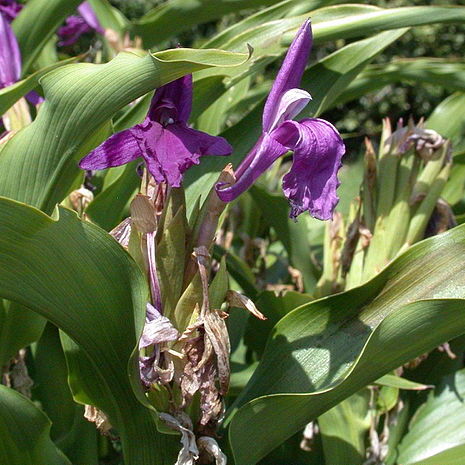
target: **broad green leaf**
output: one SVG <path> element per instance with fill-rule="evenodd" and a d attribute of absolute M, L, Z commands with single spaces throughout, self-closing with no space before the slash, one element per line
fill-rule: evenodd
<path fill-rule="evenodd" d="M 11 465 L 71 465 L 70 461 L 56 448 L 49 436 L 51 423 L 44 413 L 28 399 L 14 390 L 0 384 L 0 463 Z"/>
<path fill-rule="evenodd" d="M 64 65 L 72 63 L 79 60 L 82 57 L 74 57 L 58 62 L 54 63 L 44 68 L 37 71 L 26 78 L 10 86 L 0 89 L 0 115 L 4 114 L 16 101 L 38 86 L 40 78 L 49 72 Z"/>
<path fill-rule="evenodd" d="M 65 358 L 57 329 L 48 323 L 41 338 L 31 349 L 33 359 L 31 376 L 34 380 L 33 393 L 34 400 L 38 401 L 52 422 L 51 436 L 54 441 L 74 465 L 98 465 L 97 442 L 97 431 L 95 425 L 84 418 L 84 407 L 74 402 L 67 380 L 68 374 Z"/>
<path fill-rule="evenodd" d="M 108 63 L 102 65 L 84 64 L 68 65 L 47 74 L 42 80 L 46 100 L 34 122 L 14 136 L 4 147 L 0 161 L 0 194 L 28 203 L 50 212 L 56 203 L 60 201 L 75 178 L 78 148 L 103 124 L 123 106 L 156 87 L 162 85 L 190 72 L 209 67 L 242 64 L 248 55 L 213 50 L 199 50 L 175 49 L 141 57 L 130 52 L 122 53 Z"/>
<path fill-rule="evenodd" d="M 369 389 L 362 389 L 323 414 L 318 419 L 318 423 L 322 440 L 323 450 L 326 464 L 337 465 L 345 463 L 352 465 L 360 465 L 364 462 L 365 450 L 365 443 L 366 435 L 370 427 L 370 415 L 369 411 L 370 393 Z"/>
<path fill-rule="evenodd" d="M 251 317 L 248 321 L 244 337 L 244 342 L 250 350 L 254 351 L 260 359 L 264 351 L 267 339 L 273 328 L 278 322 L 283 317 L 296 308 L 311 300 L 311 296 L 301 293 L 293 291 L 286 292 L 285 294 L 277 296 L 273 291 L 263 291 L 255 301 L 257 308 L 266 316 L 267 320 L 259 320 Z"/>
<path fill-rule="evenodd" d="M 108 231 L 117 226 L 122 219 L 123 212 L 131 197 L 137 191 L 141 181 L 136 171 L 139 160 L 126 165 L 121 174 L 100 193 L 92 202 L 86 211 L 90 219 L 104 229 Z"/>
<path fill-rule="evenodd" d="M 196 125 L 198 129 L 213 135 L 219 134 L 225 127 L 226 120 L 228 119 L 230 109 L 246 95 L 250 84 L 250 78 L 245 78 L 238 82 L 238 84 L 232 86 L 215 100 L 213 104 L 208 107 L 199 117 Z M 212 78 L 205 78 L 204 81 Z"/>
<path fill-rule="evenodd" d="M 444 378 L 434 391 L 430 393 L 426 402 L 418 410 L 411 421 L 408 432 L 404 437 L 398 448 L 399 455 L 396 462 L 406 465 L 462 465 L 465 451 L 465 411 L 463 404 L 463 398 L 465 394 L 465 370 L 462 369 L 454 374 Z"/>
<path fill-rule="evenodd" d="M 56 211 L 55 218 L 51 218 L 36 209 L 8 199 L 0 199 L 0 296 L 23 304 L 45 317 L 62 330 L 77 344 L 73 352 L 66 354 L 71 364 L 70 374 L 75 375 L 75 366 L 86 368 L 86 376 L 74 383 L 70 380 L 72 387 L 78 385 L 83 391 L 75 396 L 81 403 L 84 399 L 103 410 L 121 436 L 125 461 L 135 465 L 172 464 L 168 443 L 170 439 L 158 434 L 152 412 L 140 403 L 136 396 L 143 400 L 140 384 L 134 378 L 132 385 L 128 375 L 135 378 L 138 371 L 137 360 L 131 357 L 143 325 L 148 291 L 145 278 L 136 264 L 114 239 L 96 226 L 79 220 L 74 212 L 61 208 Z"/>
<path fill-rule="evenodd" d="M 221 75 L 217 75 L 213 76 L 209 76 L 194 80 L 193 99 L 193 103 L 191 117 L 190 116 L 191 121 L 195 121 L 202 113 L 210 107 L 226 92 L 227 88 L 225 84 L 225 76 Z"/>
<path fill-rule="evenodd" d="M 12 23 L 13 29 L 18 41 L 21 53 L 23 73 L 27 72 L 46 44 L 60 25 L 64 22 L 65 18 L 73 14 L 82 1 L 80 0 L 30 0 Z"/>
<path fill-rule="evenodd" d="M 16 303 L 0 299 L 0 366 L 6 366 L 21 348 L 26 347 L 40 337 L 46 322 L 41 316 L 22 306 Z"/>
<path fill-rule="evenodd" d="M 236 461 L 245 465 L 252 465 L 278 444 L 339 402 L 398 366 L 448 340 L 465 332 L 463 316 L 463 300 L 465 296 L 464 264 L 462 258 L 465 248 L 465 226 L 461 226 L 449 232 L 417 244 L 389 265 L 385 270 L 363 286 L 302 306 L 288 314 L 275 327 L 269 339 L 262 361 L 234 409 L 230 413 L 227 423 L 231 421 L 230 438 Z M 288 420 L 275 429 L 276 420 L 285 416 Z M 254 447 L 250 448 L 250 430 L 255 432 Z"/>
<path fill-rule="evenodd" d="M 222 31 L 207 42 L 209 47 L 218 47 L 222 44 L 230 43 L 234 39 L 242 34 L 246 31 L 258 28 L 263 27 L 264 23 L 276 20 L 285 17 L 290 17 L 304 14 L 325 6 L 339 2 L 332 0 L 302 0 L 297 2 L 294 0 L 285 0 L 280 2 L 243 19 Z"/>

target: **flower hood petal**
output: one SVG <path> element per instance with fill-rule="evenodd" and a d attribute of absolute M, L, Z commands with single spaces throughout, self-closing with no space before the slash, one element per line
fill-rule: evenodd
<path fill-rule="evenodd" d="M 341 159 L 345 152 L 345 147 L 341 137 L 335 127 L 330 123 L 322 119 L 307 119 L 300 122 L 287 121 L 273 134 L 279 140 L 293 148 L 294 152 L 292 168 L 283 178 L 283 190 L 291 205 L 290 218 L 296 218 L 301 212 L 308 211 L 313 216 L 321 220 L 327 220 L 332 218 L 333 211 L 339 200 L 336 190 L 339 185 L 337 174 L 341 164 Z"/>
<path fill-rule="evenodd" d="M 276 128 L 286 120 L 291 120 L 299 114 L 311 100 L 310 94 L 306 91 L 301 89 L 296 88 L 287 90 L 281 97 L 280 99 L 274 115 L 275 119 L 271 123 L 269 132 Z"/>
<path fill-rule="evenodd" d="M 169 115 L 176 122 L 180 122 L 187 123 L 191 112 L 192 104 L 193 87 L 192 82 L 192 75 L 187 75 L 158 88 L 153 96 L 148 115 L 151 120 L 164 123 L 163 111 L 165 107 L 172 108 L 176 110 L 174 114 L 170 111 Z"/>
<path fill-rule="evenodd" d="M 306 20 L 299 30 L 288 51 L 283 63 L 277 76 L 265 104 L 263 116 L 263 130 L 267 132 L 271 131 L 273 127 L 273 122 L 277 119 L 276 116 L 281 98 L 285 92 L 291 89 L 299 87 L 301 79 L 307 63 L 312 44 L 312 34 L 310 20 Z"/>

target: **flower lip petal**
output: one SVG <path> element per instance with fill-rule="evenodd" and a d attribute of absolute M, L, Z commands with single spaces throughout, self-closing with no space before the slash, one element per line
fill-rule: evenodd
<path fill-rule="evenodd" d="M 275 109 L 274 110 L 273 118 L 270 122 L 269 132 L 278 127 L 282 123 L 287 120 L 291 120 L 295 117 L 302 111 L 312 98 L 308 92 L 302 89 L 294 88 L 288 90 L 281 96 Z"/>
<path fill-rule="evenodd" d="M 265 132 L 269 132 L 275 119 L 275 110 L 278 106 L 282 95 L 288 90 L 298 87 L 307 63 L 312 45 L 312 33 L 310 20 L 306 20 L 299 30 L 289 49 L 267 99 L 265 105 L 263 116 L 263 128 Z"/>
<path fill-rule="evenodd" d="M 283 189 L 292 206 L 290 216 L 295 219 L 302 212 L 309 211 L 312 216 L 321 220 L 327 220 L 332 218 L 332 213 L 339 199 L 335 191 L 339 185 L 337 174 L 341 164 L 341 159 L 345 152 L 345 146 L 337 130 L 331 123 L 322 119 L 313 118 L 304 120 L 299 123 L 295 122 L 285 122 L 286 126 L 292 124 L 300 134 L 298 138 L 294 135 L 294 154 L 292 167 L 283 179 Z"/>

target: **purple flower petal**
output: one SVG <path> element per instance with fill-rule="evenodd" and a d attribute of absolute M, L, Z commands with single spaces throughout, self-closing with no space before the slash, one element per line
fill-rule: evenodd
<path fill-rule="evenodd" d="M 41 96 L 35 91 L 30 91 L 27 95 L 26 93 L 26 98 L 32 105 L 36 106 L 39 104 L 44 102 L 44 98 Z"/>
<path fill-rule="evenodd" d="M 192 75 L 186 75 L 157 89 L 153 97 L 148 115 L 149 119 L 162 123 L 160 124 L 168 123 L 170 117 L 175 122 L 182 122 L 187 123 L 191 112 L 193 91 L 192 88 Z"/>
<path fill-rule="evenodd" d="M 294 150 L 293 164 L 290 170 L 283 178 L 283 187 L 284 193 L 291 203 L 291 210 L 290 217 L 295 218 L 304 211 L 309 211 L 312 216 L 321 220 L 327 220 L 332 218 L 332 213 L 339 200 L 336 193 L 338 185 L 337 173 L 341 165 L 341 159 L 345 152 L 345 146 L 338 132 L 331 123 L 321 119 L 307 119 L 300 122 L 287 121 L 272 134 L 280 141 Z"/>
<path fill-rule="evenodd" d="M 298 32 L 288 51 L 265 104 L 263 116 L 263 128 L 265 132 L 270 132 L 276 119 L 276 112 L 279 107 L 279 103 L 283 94 L 290 89 L 297 88 L 299 85 L 308 60 L 312 44 L 312 33 L 309 19 L 301 27 Z"/>
<path fill-rule="evenodd" d="M 170 186 L 177 187 L 181 185 L 183 173 L 194 164 L 198 164 L 201 155 L 229 155 L 233 149 L 223 138 L 214 136 L 189 128 L 184 123 L 176 123 L 165 126 L 147 119 L 145 123 L 134 127 L 131 131 L 138 142 L 143 156 L 147 164 L 148 169 L 157 182 L 167 182 Z"/>
<path fill-rule="evenodd" d="M 294 88 L 286 91 L 281 97 L 278 105 L 275 111 L 275 119 L 271 122 L 271 126 L 269 132 L 278 127 L 282 123 L 287 120 L 291 120 L 302 111 L 311 99 L 310 94 L 305 90 Z"/>
<path fill-rule="evenodd" d="M 20 79 L 21 72 L 21 57 L 19 47 L 15 36 L 11 27 L 3 15 L 0 13 L 0 88 L 1 88 L 11 85 Z"/>
<path fill-rule="evenodd" d="M 105 32 L 98 19 L 94 11 L 89 3 L 85 0 L 78 8 L 78 12 L 89 26 L 97 32 L 103 36 Z"/>
<path fill-rule="evenodd" d="M 164 316 L 149 303 L 147 303 L 147 316 L 145 325 L 139 343 L 139 349 L 153 345 L 176 340 L 180 335 L 176 328 L 172 324 L 168 318 Z"/>
<path fill-rule="evenodd" d="M 0 14 L 2 14 L 7 20 L 10 23 L 14 20 L 19 13 L 23 7 L 24 6 L 18 3 L 14 0 L 0 0 Z"/>
<path fill-rule="evenodd" d="M 287 152 L 288 148 L 283 145 L 272 137 L 267 133 L 263 133 L 259 140 L 251 152 L 241 164 L 236 173 L 238 179 L 236 183 L 231 186 L 227 187 L 217 184 L 216 189 L 217 194 L 222 201 L 229 202 L 233 200 L 248 189 L 260 175 L 268 169 L 276 159 Z"/>
<path fill-rule="evenodd" d="M 91 6 L 88 2 L 83 2 L 78 8 L 79 16 L 75 15 L 69 16 L 66 20 L 65 25 L 59 28 L 57 33 L 61 40 L 58 44 L 60 46 L 68 46 L 73 44 L 78 40 L 80 36 L 94 30 L 100 34 L 104 35 L 105 31 L 101 25 Z"/>
<path fill-rule="evenodd" d="M 192 77 L 188 75 L 159 88 L 154 95 L 148 114 L 144 122 L 113 136 L 84 158 L 79 165 L 84 169 L 102 169 L 126 163 L 138 157 L 143 157 L 149 171 L 157 182 L 164 182 L 173 187 L 180 187 L 184 172 L 193 165 L 199 163 L 200 156 L 207 155 L 228 155 L 232 152 L 232 148 L 224 138 L 214 136 L 189 128 L 186 123 L 191 110 L 192 98 Z"/>
<path fill-rule="evenodd" d="M 71 45 L 75 43 L 79 38 L 83 34 L 92 31 L 92 29 L 82 17 L 74 15 L 67 17 L 65 25 L 59 28 L 57 33 L 61 40 L 57 44 L 62 47 Z"/>
<path fill-rule="evenodd" d="M 129 129 L 113 135 L 81 160 L 79 165 L 82 169 L 91 170 L 96 170 L 119 166 L 123 164 L 128 163 L 141 156 L 140 148 L 130 129 Z"/>

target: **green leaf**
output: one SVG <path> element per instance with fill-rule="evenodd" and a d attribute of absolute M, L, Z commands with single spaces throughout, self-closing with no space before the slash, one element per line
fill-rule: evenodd
<path fill-rule="evenodd" d="M 218 47 L 222 48 L 221 44 L 225 44 L 230 43 L 239 37 L 243 37 L 242 34 L 246 31 L 254 31 L 248 34 L 252 37 L 257 33 L 257 29 L 262 31 L 265 23 L 277 20 L 284 17 L 288 18 L 299 15 L 307 14 L 312 11 L 325 6 L 339 2 L 332 0 L 302 0 L 298 2 L 294 0 L 285 0 L 259 11 L 250 16 L 247 16 L 239 22 L 233 24 L 229 27 L 219 33 L 207 42 L 209 47 Z"/>
<path fill-rule="evenodd" d="M 123 169 L 120 175 L 103 190 L 91 203 L 86 211 L 90 219 L 104 229 L 109 231 L 119 224 L 122 219 L 123 212 L 133 194 L 138 190 L 141 181 L 136 171 L 139 161 L 137 160 L 127 164 Z"/>
<path fill-rule="evenodd" d="M 44 413 L 27 398 L 15 391 L 0 384 L 0 463 L 11 465 L 71 465 L 70 461 L 55 447 L 49 436 L 51 423 Z"/>
<path fill-rule="evenodd" d="M 156 7 L 136 22 L 134 29 L 135 34 L 142 37 L 145 47 L 150 47 L 191 28 L 200 24 L 214 20 L 230 13 L 237 13 L 244 9 L 248 10 L 274 4 L 276 0 L 224 0 L 220 1 L 210 0 L 171 0 Z M 333 3 L 335 1 L 321 0 L 308 0 L 299 2 L 299 7 L 309 10 Z M 280 8 L 280 11 L 292 11 L 295 6 L 295 0 L 291 1 L 280 2 L 279 6 L 283 4 L 284 8 Z M 179 18 L 184 19 L 179 22 Z"/>
<path fill-rule="evenodd" d="M 455 6 L 423 6 L 392 8 L 385 9 L 355 5 L 330 6 L 320 10 L 313 17 L 313 26 L 314 40 L 315 44 L 333 40 L 337 40 L 355 37 L 360 37 L 387 30 L 440 23 L 462 23 L 465 19 L 465 7 Z M 291 33 L 287 38 L 286 43 L 290 43 L 292 39 Z"/>
<path fill-rule="evenodd" d="M 44 328 L 46 321 L 41 316 L 22 306 L 16 303 L 0 299 L 0 366 L 6 366 L 21 348 L 25 347 L 39 339 Z"/>
<path fill-rule="evenodd" d="M 300 307 L 287 315 L 276 325 L 268 341 L 262 361 L 235 407 L 229 414 L 231 443 L 237 462 L 246 465 L 253 465 L 278 444 L 339 402 L 398 366 L 448 340 L 465 332 L 465 323 L 462 318 L 465 293 L 464 265 L 461 257 L 465 250 L 465 226 L 461 226 L 444 234 L 417 244 L 389 265 L 385 270 L 363 286 Z M 275 428 L 276 421 L 284 416 L 289 420 Z M 252 430 L 256 439 L 251 449 L 249 438 Z"/>
<path fill-rule="evenodd" d="M 311 90 L 312 100 L 302 113 L 318 116 L 333 105 L 337 98 L 375 56 L 406 33 L 408 29 L 401 29 L 392 31 L 387 31 L 369 38 L 352 43 L 329 55 L 311 67 L 305 72 L 300 87 Z"/>
<path fill-rule="evenodd" d="M 79 60 L 81 56 L 78 57 L 73 57 L 50 65 L 30 75 L 26 78 L 10 86 L 0 89 L 0 115 L 4 114 L 12 105 L 22 97 L 39 85 L 39 79 L 49 72 L 64 65 L 72 63 Z"/>
<path fill-rule="evenodd" d="M 426 402 L 418 410 L 411 421 L 409 430 L 398 447 L 399 454 L 396 462 L 405 465 L 462 465 L 465 451 L 465 410 L 463 406 L 463 399 L 465 395 L 465 370 L 462 369 L 454 374 L 444 378 L 434 391 L 430 393 Z"/>
<path fill-rule="evenodd" d="M 76 380 L 70 380 L 72 387 L 81 389 L 81 395 L 74 393 L 77 400 L 95 405 L 104 411 L 121 436 L 126 462 L 136 465 L 173 464 L 169 444 L 171 438 L 158 434 L 152 412 L 142 405 L 138 399 L 145 401 L 138 378 L 137 353 L 131 358 L 144 323 L 146 302 L 148 297 L 147 283 L 138 266 L 113 238 L 96 226 L 79 220 L 75 213 L 63 208 L 58 209 L 54 219 L 31 207 L 8 199 L 0 199 L 0 296 L 23 304 L 45 317 L 67 334 L 76 344 L 66 355 L 70 368 L 70 376 L 76 376 L 77 367 L 86 375 Z"/>
<path fill-rule="evenodd" d="M 422 390 L 429 389 L 435 386 L 427 385 L 411 381 L 396 375 L 386 374 L 374 382 L 379 385 L 384 386 L 407 390 Z"/>
<path fill-rule="evenodd" d="M 446 138 L 451 139 L 455 153 L 465 151 L 465 138 L 464 134 L 465 130 L 465 93 L 460 92 L 456 92 L 445 99 L 436 107 L 430 117 L 425 121 L 426 128 L 433 129 Z"/>
<path fill-rule="evenodd" d="M 107 29 L 111 29 L 118 32 L 123 33 L 130 25 L 129 20 L 116 8 L 112 6 L 108 0 L 88 0 L 99 20 L 103 28 Z"/>
<path fill-rule="evenodd" d="M 18 41 L 21 53 L 22 61 L 23 74 L 27 72 L 46 44 L 60 25 L 64 22 L 65 18 L 73 14 L 82 1 L 80 0 L 29 0 L 12 24 L 13 29 Z"/>
<path fill-rule="evenodd" d="M 331 409 L 326 412 L 318 418 L 318 423 L 322 440 L 324 456 L 326 464 L 336 465 L 346 463 L 352 465 L 359 465 L 364 462 L 365 450 L 365 441 L 366 435 L 370 427 L 370 416 L 369 412 L 370 392 L 368 389 L 363 389 L 343 401 Z"/>
<path fill-rule="evenodd" d="M 33 399 L 38 401 L 52 422 L 51 437 L 57 445 L 66 455 L 74 465 L 98 465 L 97 442 L 97 431 L 95 425 L 84 418 L 84 407 L 74 402 L 67 380 L 68 374 L 65 358 L 61 345 L 58 330 L 49 323 L 46 327 L 41 338 L 32 348 L 33 359 L 31 376 L 34 381 L 33 392 Z"/>
<path fill-rule="evenodd" d="M 250 350 L 255 351 L 260 359 L 264 351 L 267 339 L 273 328 L 278 322 L 283 317 L 296 308 L 311 300 L 311 296 L 293 291 L 286 292 L 284 295 L 277 296 L 274 291 L 263 291 L 255 301 L 257 308 L 266 316 L 267 320 L 259 320 L 251 317 L 248 321 L 244 337 L 244 342 Z"/>
<path fill-rule="evenodd" d="M 464 75 L 465 67 L 465 62 L 448 59 L 432 58 L 421 58 L 397 59 L 382 65 L 377 64 L 368 66 L 349 86 L 337 99 L 337 104 L 345 103 L 349 101 L 358 99 L 368 93 L 373 92 L 390 84 L 399 83 L 416 86 L 420 83 L 424 83 L 436 85 L 440 85 L 445 88 L 453 90 L 465 90 L 465 79 Z"/>
<path fill-rule="evenodd" d="M 75 178 L 78 150 L 88 138 L 118 110 L 131 101 L 155 88 L 190 72 L 208 67 L 236 65 L 243 63 L 247 55 L 215 50 L 199 50 L 175 49 L 141 57 L 130 52 L 122 53 L 108 63 L 102 65 L 84 64 L 67 65 L 48 74 L 41 80 L 46 98 L 35 121 L 12 138 L 3 149 L 0 161 L 0 194 L 37 206 L 48 212 L 61 200 Z"/>
<path fill-rule="evenodd" d="M 316 285 L 318 277 L 318 272 L 311 258 L 310 246 L 308 240 L 309 231 L 307 225 L 306 218 L 300 218 L 298 222 L 292 221 L 289 217 L 289 203 L 281 194 L 270 194 L 256 184 L 251 188 L 250 192 L 258 207 L 263 212 L 264 221 L 274 228 L 278 237 L 282 242 L 288 253 L 290 264 L 301 272 L 306 292 L 312 293 Z"/>

